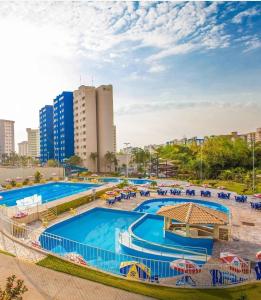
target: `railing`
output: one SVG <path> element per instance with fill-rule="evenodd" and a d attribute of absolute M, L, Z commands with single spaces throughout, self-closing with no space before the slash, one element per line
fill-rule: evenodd
<path fill-rule="evenodd" d="M 172 258 L 173 260 L 176 258 L 191 259 L 203 262 L 206 262 L 208 259 L 207 249 L 205 248 L 176 245 L 160 244 L 142 239 L 136 236 L 132 235 L 128 232 L 123 232 L 119 234 L 119 240 L 120 244 L 130 249 L 128 251 L 133 251 L 139 252 L 144 255 L 149 255 L 160 256 L 160 259 L 168 259 Z"/>
<path fill-rule="evenodd" d="M 69 253 L 75 253 L 82 258 L 85 263 L 90 266 L 112 274 L 121 275 L 120 268 L 121 262 L 134 261 L 146 265 L 152 273 L 147 280 L 152 281 L 158 278 L 159 283 L 168 284 L 176 286 L 195 286 L 199 287 L 224 286 L 236 284 L 249 280 L 250 276 L 250 264 L 248 264 L 249 271 L 236 273 L 232 270 L 231 265 L 219 263 L 214 264 L 212 263 L 198 264 L 199 271 L 198 273 L 192 270 L 185 273 L 180 272 L 178 269 L 172 268 L 169 260 L 158 260 L 150 258 L 140 257 L 123 253 L 118 244 L 116 247 L 118 252 L 115 252 L 84 244 L 45 232 L 41 232 L 25 225 L 14 222 L 1 214 L 0 219 L 1 230 L 11 238 L 25 245 L 32 247 L 39 248 L 45 252 L 53 254 L 65 259 L 71 260 Z"/>
<path fill-rule="evenodd" d="M 200 261 L 205 261 L 205 263 L 208 259 L 208 253 L 206 248 L 202 247 L 186 246 L 170 244 L 158 244 L 158 243 L 146 240 L 143 239 L 134 234 L 133 230 L 137 224 L 141 222 L 143 220 L 142 219 L 146 218 L 147 214 L 145 214 L 142 216 L 129 226 L 128 231 L 128 244 L 130 248 L 133 244 L 139 244 L 136 246 L 140 246 L 142 252 L 147 252 L 149 248 L 150 249 L 159 251 L 161 256 L 168 256 L 165 254 L 170 253 L 175 253 L 180 254 L 176 257 L 180 257 L 181 254 L 183 259 L 184 258 L 190 256 L 194 256 L 194 259 L 196 259 Z M 122 232 L 120 235 L 120 242 L 122 243 L 123 241 L 122 236 Z"/>

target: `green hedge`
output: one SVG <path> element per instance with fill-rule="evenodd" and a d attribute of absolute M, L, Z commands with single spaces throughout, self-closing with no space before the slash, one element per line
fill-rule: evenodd
<path fill-rule="evenodd" d="M 93 200 L 93 195 L 86 195 L 88 196 L 84 196 L 61 204 L 56 206 L 57 212 L 58 215 L 68 211 L 72 208 L 76 208 L 85 204 L 92 202 L 94 199 Z M 114 188 L 106 188 L 108 189 L 104 189 L 95 193 L 95 197 L 96 199 L 100 197 L 106 192 L 111 190 Z"/>

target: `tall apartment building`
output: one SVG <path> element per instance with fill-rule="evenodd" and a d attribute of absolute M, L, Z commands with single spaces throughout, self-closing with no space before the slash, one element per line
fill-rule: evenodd
<path fill-rule="evenodd" d="M 105 155 L 108 151 L 115 153 L 116 151 L 116 130 L 113 119 L 113 89 L 111 85 L 103 85 L 97 88 L 90 86 L 80 86 L 74 93 L 74 128 L 75 132 L 74 137 L 75 154 L 82 158 L 85 166 L 92 171 L 107 172 Z M 90 153 L 94 153 L 97 155 L 97 159 L 93 160 Z"/>
<path fill-rule="evenodd" d="M 14 121 L 0 119 L 0 155 L 5 154 L 9 155 L 13 152 L 15 151 L 14 131 Z"/>
<path fill-rule="evenodd" d="M 18 144 L 18 154 L 21 156 L 28 156 L 28 141 L 23 141 L 19 143 Z"/>
<path fill-rule="evenodd" d="M 74 155 L 74 127 L 73 104 L 73 92 L 63 92 L 54 99 L 53 112 L 53 117 L 54 139 L 54 159 L 60 162 L 64 162 L 68 158 Z"/>
<path fill-rule="evenodd" d="M 40 154 L 40 144 L 39 129 L 35 129 L 27 128 L 26 130 L 27 134 L 28 148 L 28 156 L 32 157 L 33 158 L 39 158 Z"/>
<path fill-rule="evenodd" d="M 113 102 L 113 90 L 112 85 L 103 85 L 97 88 L 96 87 L 97 119 L 97 131 L 98 141 L 97 145 L 98 151 L 98 169 L 100 172 L 104 172 L 108 171 L 106 167 L 105 155 L 107 151 L 115 153 L 116 151 L 115 147 L 116 143 L 116 130 L 114 125 Z"/>
<path fill-rule="evenodd" d="M 83 159 L 84 165 L 94 172 L 97 168 L 97 159 L 93 160 L 90 156 L 92 152 L 97 154 L 97 124 L 96 101 L 96 92 L 95 87 L 87 86 L 80 86 L 78 90 L 74 91 L 73 95 L 74 99 L 74 144 L 75 154 Z"/>
<path fill-rule="evenodd" d="M 54 142 L 53 121 L 53 106 L 51 105 L 45 105 L 44 107 L 40 109 L 39 113 L 40 135 L 40 161 L 42 164 L 46 162 L 50 159 L 54 159 Z"/>

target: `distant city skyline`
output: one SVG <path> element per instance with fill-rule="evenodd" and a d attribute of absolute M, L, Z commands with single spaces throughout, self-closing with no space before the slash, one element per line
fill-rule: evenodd
<path fill-rule="evenodd" d="M 0 73 L 3 103 L 1 107 L 0 119 L 15 120 L 16 144 L 26 139 L 26 129 L 39 127 L 38 116 L 39 109 L 53 100 L 62 90 L 76 90 L 81 84 L 90 85 L 112 84 L 114 88 L 114 102 L 118 149 L 123 147 L 124 142 L 130 142 L 132 146 L 141 146 L 151 144 L 159 144 L 175 138 L 223 134 L 233 131 L 250 132 L 260 126 L 261 103 L 260 99 L 261 91 L 260 81 L 261 75 L 261 18 L 260 14 L 261 4 L 256 2 L 110 2 L 0 2 L 0 32 L 1 36 L 0 61 L 1 66 Z"/>

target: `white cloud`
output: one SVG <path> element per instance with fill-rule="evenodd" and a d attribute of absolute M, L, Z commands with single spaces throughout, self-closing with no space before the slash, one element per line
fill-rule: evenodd
<path fill-rule="evenodd" d="M 250 9 L 243 11 L 236 15 L 232 20 L 233 23 L 237 23 L 237 24 L 241 23 L 244 18 L 247 17 L 260 14 L 260 10 L 259 12 L 256 8 L 250 8 Z"/>
<path fill-rule="evenodd" d="M 252 37 L 245 41 L 245 43 L 244 43 L 246 48 L 245 48 L 244 52 L 248 52 L 256 49 L 261 48 L 261 41 L 257 36 L 253 36 L 255 37 Z"/>
<path fill-rule="evenodd" d="M 166 70 L 166 67 L 163 65 L 155 64 L 157 65 L 152 65 L 148 70 L 149 73 L 157 73 L 162 72 Z"/>

